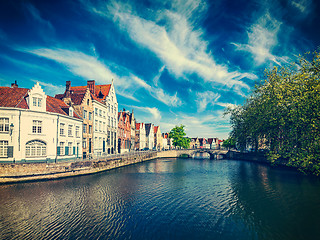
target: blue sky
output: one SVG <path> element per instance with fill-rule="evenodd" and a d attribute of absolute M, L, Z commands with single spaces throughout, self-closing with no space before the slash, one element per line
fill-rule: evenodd
<path fill-rule="evenodd" d="M 307 0 L 279 1 L 223 0 L 210 1 L 198 0 L 188 0 L 113 1 L 67 0 L 43 1 L 8 1 L 2 0 L 0 10 L 0 86 L 8 86 L 17 79 L 19 87 L 31 88 L 37 80 L 43 87 L 46 93 L 52 96 L 65 91 L 65 81 L 70 79 L 72 86 L 86 85 L 87 79 L 95 79 L 97 84 L 108 84 L 114 79 L 120 109 L 134 110 L 138 122 L 151 122 L 161 126 L 162 132 L 168 131 L 176 125 L 184 124 L 189 137 L 213 137 L 226 138 L 230 130 L 229 119 L 222 116 L 225 107 L 243 103 L 255 84 L 264 78 L 264 69 L 276 66 L 283 66 L 296 59 L 297 55 L 316 50 L 320 41 L 320 9 L 317 1 Z"/>

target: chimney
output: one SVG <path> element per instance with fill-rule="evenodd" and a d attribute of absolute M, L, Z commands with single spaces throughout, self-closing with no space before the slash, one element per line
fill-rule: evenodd
<path fill-rule="evenodd" d="M 11 88 L 18 88 L 18 85 L 16 79 L 15 82 L 11 84 Z"/>
<path fill-rule="evenodd" d="M 65 97 L 70 97 L 70 93 L 71 81 L 66 81 L 66 88 L 65 93 Z"/>
<path fill-rule="evenodd" d="M 87 83 L 87 89 L 88 87 L 90 91 L 94 96 L 95 94 L 95 80 L 88 80 Z"/>

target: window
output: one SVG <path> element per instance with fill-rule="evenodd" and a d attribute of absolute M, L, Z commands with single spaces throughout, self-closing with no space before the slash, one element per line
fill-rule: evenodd
<path fill-rule="evenodd" d="M 0 132 L 9 132 L 9 118 L 0 118 Z"/>
<path fill-rule="evenodd" d="M 89 112 L 89 120 L 92 120 L 92 112 Z"/>
<path fill-rule="evenodd" d="M 105 111 L 103 111 L 103 118 L 105 118 Z"/>
<path fill-rule="evenodd" d="M 86 132 L 87 125 L 85 123 L 83 126 L 83 133 L 87 133 Z"/>
<path fill-rule="evenodd" d="M 41 133 L 42 131 L 42 121 L 34 120 L 33 119 L 32 133 Z"/>
<path fill-rule="evenodd" d="M 103 122 L 103 132 L 105 132 L 105 122 Z"/>
<path fill-rule="evenodd" d="M 68 136 L 71 137 L 73 136 L 73 126 L 72 125 L 68 125 Z"/>
<path fill-rule="evenodd" d="M 86 119 L 87 119 L 87 110 L 84 110 L 83 113 L 83 118 Z"/>
<path fill-rule="evenodd" d="M 64 142 L 60 142 L 60 155 L 64 155 L 64 149 L 65 151 L 64 146 Z"/>
<path fill-rule="evenodd" d="M 89 107 L 90 102 L 88 98 L 87 100 L 87 104 Z"/>
<path fill-rule="evenodd" d="M 64 136 L 64 130 L 65 124 L 61 123 L 60 124 L 60 136 Z"/>
<path fill-rule="evenodd" d="M 95 131 L 98 131 L 98 122 L 99 121 L 95 120 Z"/>
<path fill-rule="evenodd" d="M 26 143 L 26 157 L 42 157 L 46 156 L 46 143 L 42 141 L 37 140 L 33 140 Z"/>
<path fill-rule="evenodd" d="M 42 99 L 41 98 L 33 97 L 33 106 L 40 107 L 42 106 Z"/>
<path fill-rule="evenodd" d="M 85 150 L 86 146 L 86 138 L 83 138 L 83 147 Z"/>
<path fill-rule="evenodd" d="M 98 110 L 99 109 L 95 108 L 95 116 L 98 116 Z"/>
<path fill-rule="evenodd" d="M 7 157 L 7 151 L 8 141 L 2 141 L 1 139 L 0 144 L 0 157 Z"/>
<path fill-rule="evenodd" d="M 76 137 L 80 137 L 80 127 L 78 126 L 76 126 Z"/>
<path fill-rule="evenodd" d="M 110 126 L 110 116 L 108 116 L 108 126 Z"/>
<path fill-rule="evenodd" d="M 107 131 L 107 143 L 110 144 L 110 131 Z"/>
<path fill-rule="evenodd" d="M 103 122 L 99 121 L 99 131 L 101 132 L 102 131 L 101 127 L 102 123 Z"/>
<path fill-rule="evenodd" d="M 92 125 L 89 125 L 89 134 L 92 134 Z"/>
<path fill-rule="evenodd" d="M 103 110 L 99 109 L 99 114 L 100 118 L 102 115 L 102 111 Z"/>
<path fill-rule="evenodd" d="M 68 155 L 72 155 L 72 149 L 73 151 L 72 146 L 72 142 L 69 142 L 68 145 Z"/>
<path fill-rule="evenodd" d="M 108 104 L 108 112 L 110 112 L 110 104 Z"/>

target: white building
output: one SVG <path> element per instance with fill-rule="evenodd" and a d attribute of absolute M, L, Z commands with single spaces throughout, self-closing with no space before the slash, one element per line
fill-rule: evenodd
<path fill-rule="evenodd" d="M 23 88 L 18 88 L 16 83 L 9 87 L 0 87 L 0 161 L 7 162 L 31 162 L 44 161 L 51 162 L 74 159 L 82 156 L 82 136 L 81 132 L 82 126 L 82 121 L 78 115 L 73 110 L 73 109 L 60 100 L 46 95 L 38 83 L 30 90 Z"/>
<path fill-rule="evenodd" d="M 137 150 L 141 150 L 145 148 L 146 148 L 146 137 L 145 124 L 143 123 L 136 123 L 135 136 L 135 149 Z"/>
<path fill-rule="evenodd" d="M 146 133 L 146 148 L 150 149 L 151 151 L 154 147 L 154 124 L 150 123 L 146 123 L 145 125 Z"/>

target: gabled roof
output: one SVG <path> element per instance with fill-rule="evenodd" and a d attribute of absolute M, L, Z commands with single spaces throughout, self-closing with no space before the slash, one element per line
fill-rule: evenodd
<path fill-rule="evenodd" d="M 14 107 L 18 108 L 29 109 L 29 108 L 25 99 L 26 96 L 28 96 L 28 90 L 30 89 L 22 88 L 16 88 L 4 87 L 0 87 L 0 107 Z"/>
<path fill-rule="evenodd" d="M 29 109 L 26 99 L 27 98 L 29 89 L 24 88 L 20 88 L 0 87 L 0 107 L 12 107 L 16 108 Z M 62 100 L 57 99 L 47 95 L 46 102 L 46 111 L 49 112 L 56 113 L 64 115 L 68 115 L 68 112 L 69 106 L 65 104 Z M 79 118 L 80 118 L 75 112 L 74 113 L 74 117 Z"/>
<path fill-rule="evenodd" d="M 95 100 L 102 101 L 100 100 L 107 98 L 105 97 L 109 95 L 110 87 L 111 89 L 111 84 L 108 84 L 104 85 L 95 85 L 94 92 L 95 93 L 94 95 L 92 94 L 95 98 Z M 85 93 L 87 88 L 87 86 L 71 86 L 70 88 L 71 92 L 76 93 Z"/>

